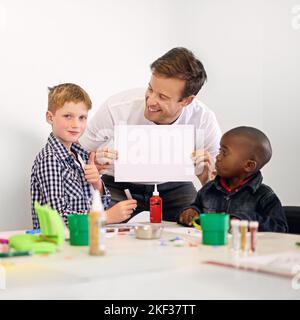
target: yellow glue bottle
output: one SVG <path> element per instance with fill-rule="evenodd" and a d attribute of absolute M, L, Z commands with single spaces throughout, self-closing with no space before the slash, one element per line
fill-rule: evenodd
<path fill-rule="evenodd" d="M 100 194 L 98 190 L 94 190 L 93 197 L 92 207 L 89 216 L 89 232 L 90 252 L 89 250 L 90 255 L 97 256 L 104 255 L 106 251 L 105 241 L 106 227 L 105 228 L 106 222 L 106 217 L 101 199 Z"/>
<path fill-rule="evenodd" d="M 240 245 L 243 252 L 246 252 L 247 248 L 247 239 L 248 225 L 248 221 L 246 220 L 241 220 L 240 223 Z"/>

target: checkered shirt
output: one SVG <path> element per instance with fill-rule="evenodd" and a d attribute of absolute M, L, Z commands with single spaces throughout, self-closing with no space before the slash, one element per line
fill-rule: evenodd
<path fill-rule="evenodd" d="M 37 156 L 32 167 L 31 180 L 31 197 L 33 228 L 39 228 L 39 224 L 37 216 L 34 209 L 34 204 L 36 200 L 42 205 L 47 204 L 52 208 L 58 211 L 67 225 L 67 216 L 70 214 L 85 214 L 90 211 L 92 199 L 91 186 L 86 180 L 84 176 L 84 172 L 82 168 L 75 158 L 55 136 L 51 133 L 48 138 L 48 141 L 46 145 Z M 90 155 L 80 145 L 73 143 L 70 150 L 81 157 L 86 164 Z M 107 209 L 111 199 L 108 189 L 104 185 L 104 192 L 102 199 L 104 209 Z"/>

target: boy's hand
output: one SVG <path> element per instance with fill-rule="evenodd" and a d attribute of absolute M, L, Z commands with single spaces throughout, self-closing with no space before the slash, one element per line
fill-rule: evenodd
<path fill-rule="evenodd" d="M 100 180 L 100 176 L 97 168 L 95 164 L 95 159 L 96 155 L 95 152 L 91 152 L 89 156 L 88 164 L 85 166 L 84 171 L 85 176 L 86 180 L 94 186 L 94 188 L 98 189 L 98 185 L 100 182 L 102 186 L 102 184 Z"/>
<path fill-rule="evenodd" d="M 180 224 L 188 226 L 192 226 L 192 222 L 193 218 L 198 217 L 199 217 L 199 215 L 197 211 L 193 209 L 190 208 L 185 210 L 180 214 L 179 221 Z"/>
<path fill-rule="evenodd" d="M 106 209 L 107 217 L 107 224 L 114 223 L 118 223 L 123 221 L 129 219 L 133 211 L 137 206 L 137 201 L 134 199 L 130 200 L 125 200 L 118 203 L 111 208 L 107 210 Z"/>
<path fill-rule="evenodd" d="M 209 152 L 205 150 L 197 150 L 192 153 L 192 159 L 194 163 L 195 167 L 195 175 L 197 176 L 201 183 L 203 185 L 210 181 L 210 180 L 214 179 L 216 172 L 215 174 L 214 162 Z"/>

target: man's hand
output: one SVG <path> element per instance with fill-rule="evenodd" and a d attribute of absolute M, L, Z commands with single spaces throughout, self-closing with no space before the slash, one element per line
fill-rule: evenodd
<path fill-rule="evenodd" d="M 195 175 L 197 176 L 203 186 L 205 184 L 214 178 L 216 174 L 214 166 L 214 162 L 209 152 L 205 150 L 197 150 L 192 153 L 192 159 L 194 163 L 195 167 Z"/>
<path fill-rule="evenodd" d="M 107 173 L 108 169 L 112 168 L 114 160 L 118 159 L 118 155 L 117 151 L 110 149 L 107 147 L 106 147 L 102 149 L 97 149 L 96 156 L 96 165 L 98 169 L 100 174 L 104 174 Z"/>
<path fill-rule="evenodd" d="M 199 215 L 197 211 L 193 209 L 190 208 L 185 210 L 180 214 L 179 221 L 179 223 L 183 225 L 190 226 L 192 226 L 192 222 L 193 218 L 199 217 Z"/>

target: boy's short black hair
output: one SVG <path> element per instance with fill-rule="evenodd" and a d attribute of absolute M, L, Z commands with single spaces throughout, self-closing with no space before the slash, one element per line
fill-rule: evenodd
<path fill-rule="evenodd" d="M 256 128 L 252 127 L 244 126 L 239 126 L 228 131 L 223 135 L 226 136 L 233 135 L 245 138 L 249 140 L 249 151 L 249 155 L 252 159 L 256 161 L 258 166 L 257 170 L 260 170 L 265 164 L 269 162 L 272 156 L 272 149 L 271 144 L 267 136 L 263 132 Z"/>

